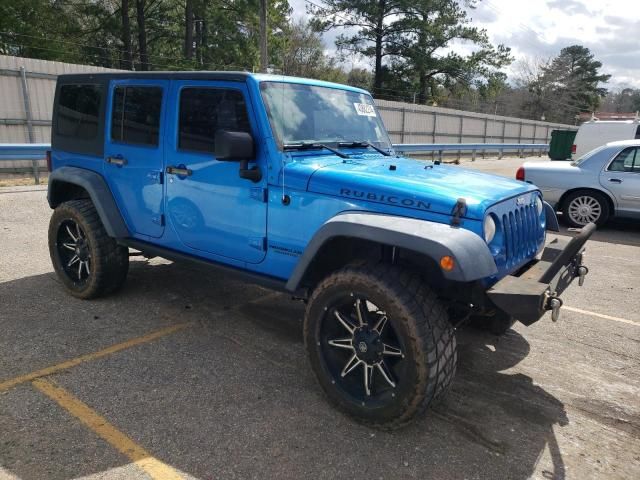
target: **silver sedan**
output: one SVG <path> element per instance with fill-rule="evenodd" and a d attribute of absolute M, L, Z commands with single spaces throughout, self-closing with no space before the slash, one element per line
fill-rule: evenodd
<path fill-rule="evenodd" d="M 563 214 L 563 218 L 570 226 L 581 227 L 590 222 L 602 225 L 612 216 L 640 218 L 640 140 L 612 142 L 593 150 L 574 162 L 526 162 L 518 171 L 515 178 L 534 184 L 540 188 L 546 201 Z"/>

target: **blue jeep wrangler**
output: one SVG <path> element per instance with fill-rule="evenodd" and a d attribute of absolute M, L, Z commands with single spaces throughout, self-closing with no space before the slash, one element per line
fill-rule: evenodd
<path fill-rule="evenodd" d="M 590 224 L 571 240 L 545 243 L 545 229 L 557 229 L 556 216 L 534 185 L 429 161 L 419 161 L 396 155 L 371 95 L 357 88 L 297 78 L 229 72 L 123 73 L 63 75 L 58 78 L 54 107 L 48 200 L 53 212 L 49 229 L 50 255 L 57 274 L 72 296 L 88 299 L 113 292 L 123 284 L 127 275 L 130 247 L 148 256 L 197 262 L 305 300 L 304 338 L 313 370 L 332 404 L 365 423 L 387 427 L 401 426 L 444 394 L 450 386 L 456 369 L 456 328 L 467 320 L 504 333 L 516 319 L 529 326 L 550 309 L 555 319 L 561 305 L 560 294 L 577 276 L 582 281 L 588 270 L 582 264 L 583 245 L 596 226 Z"/>

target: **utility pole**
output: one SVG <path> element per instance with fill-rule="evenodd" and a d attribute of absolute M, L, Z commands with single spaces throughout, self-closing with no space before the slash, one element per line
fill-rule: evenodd
<path fill-rule="evenodd" d="M 260 0 L 260 58 L 260 71 L 266 74 L 268 65 L 267 44 L 267 0 Z"/>

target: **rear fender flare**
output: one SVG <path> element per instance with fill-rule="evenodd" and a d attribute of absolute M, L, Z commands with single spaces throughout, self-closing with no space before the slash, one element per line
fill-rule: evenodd
<path fill-rule="evenodd" d="M 131 236 L 106 181 L 101 175 L 93 171 L 76 167 L 65 166 L 54 170 L 49 177 L 47 199 L 51 208 L 56 208 L 59 204 L 68 199 L 65 193 L 65 184 L 77 185 L 87 192 L 93 203 L 108 235 L 115 238 L 125 238 Z"/>
<path fill-rule="evenodd" d="M 438 264 L 441 258 L 447 254 L 455 259 L 455 268 L 449 272 L 442 272 L 445 279 L 460 282 L 468 282 L 488 277 L 497 274 L 497 267 L 486 243 L 481 237 L 471 231 L 449 225 L 417 219 L 370 213 L 344 213 L 335 216 L 323 224 L 308 244 L 286 285 L 287 290 L 295 291 L 299 288 L 307 270 L 317 253 L 326 242 L 336 237 L 351 237 L 402 248 L 429 256 Z"/>

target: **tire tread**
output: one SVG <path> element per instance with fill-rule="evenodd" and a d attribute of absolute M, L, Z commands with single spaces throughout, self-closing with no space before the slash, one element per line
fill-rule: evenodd
<path fill-rule="evenodd" d="M 128 272 L 129 261 L 127 248 L 118 244 L 114 238 L 108 236 L 95 207 L 90 199 L 78 199 L 65 202 L 56 208 L 52 216 L 49 229 L 49 246 L 53 264 L 57 271 L 59 276 L 66 274 L 58 271 L 54 251 L 57 233 L 56 226 L 60 216 L 76 220 L 80 219 L 84 224 L 85 234 L 92 240 L 94 252 L 92 259 L 92 276 L 85 289 L 81 290 L 68 289 L 74 296 L 85 299 L 94 298 L 112 293 L 121 287 L 125 280 Z"/>
<path fill-rule="evenodd" d="M 414 350 L 423 353 L 414 360 L 418 378 L 402 414 L 391 421 L 379 422 L 362 419 L 357 419 L 363 423 L 383 429 L 395 429 L 404 426 L 429 406 L 440 400 L 449 389 L 456 372 L 457 352 L 455 333 L 449 321 L 446 310 L 435 294 L 426 284 L 418 273 L 386 263 L 368 263 L 363 265 L 349 265 L 327 277 L 318 284 L 309 301 L 310 306 L 321 291 L 334 286 L 348 284 L 363 278 L 386 290 L 387 294 L 397 302 L 411 320 L 407 323 L 409 334 L 409 341 L 413 343 Z M 305 339 L 309 338 L 310 321 L 308 317 L 309 307 L 305 316 L 304 331 Z"/>

